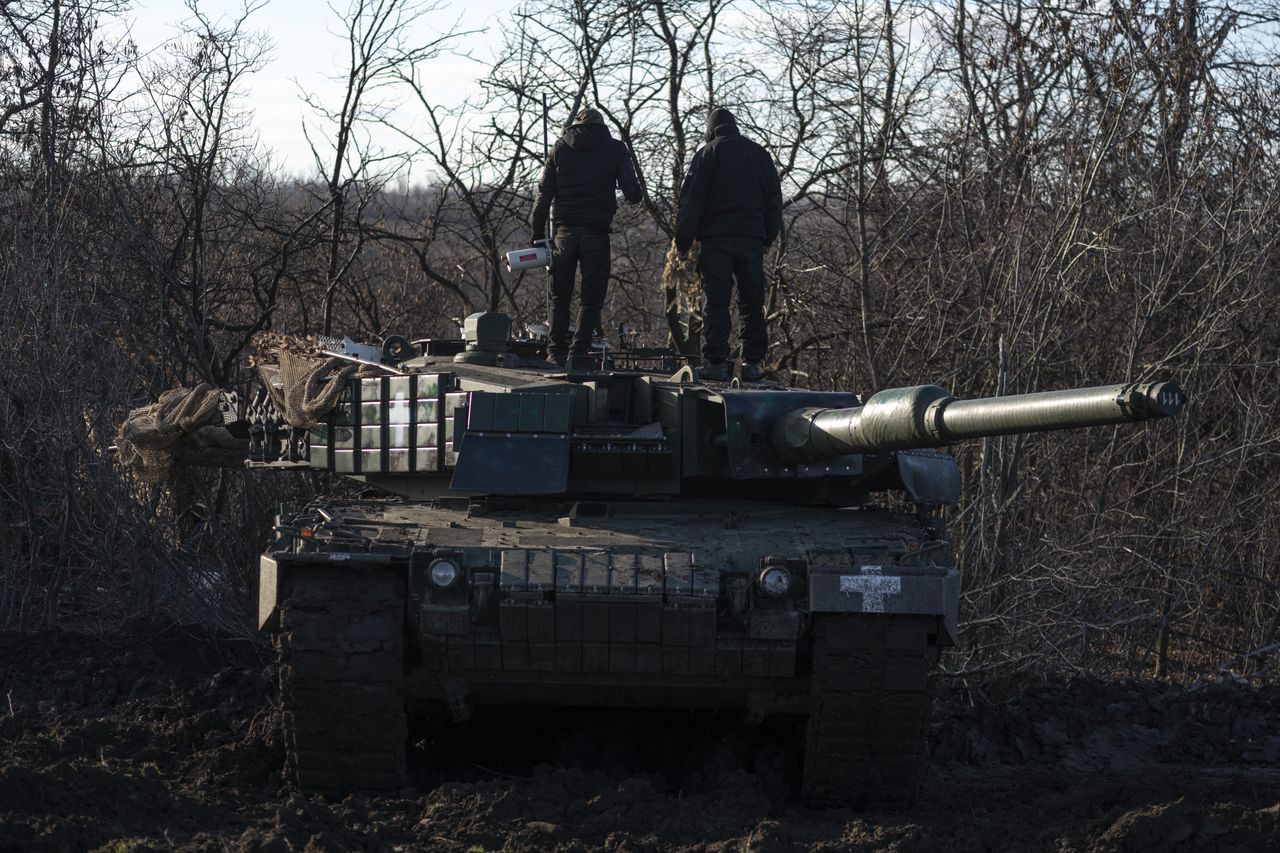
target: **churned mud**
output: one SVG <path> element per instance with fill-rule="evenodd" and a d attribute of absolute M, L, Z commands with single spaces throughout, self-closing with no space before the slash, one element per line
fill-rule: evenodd
<path fill-rule="evenodd" d="M 896 813 L 811 810 L 795 799 L 800 744 L 793 726 L 746 728 L 733 715 L 524 709 L 480 712 L 467 725 L 434 724 L 415 729 L 410 786 L 394 796 L 353 796 L 337 801 L 299 795 L 281 786 L 273 665 L 265 647 L 193 631 L 138 624 L 103 638 L 60 632 L 0 636 L 0 849 L 272 851 L 364 849 L 497 850 L 938 850 L 1280 850 L 1280 689 L 1235 685 L 1192 688 L 1083 682 L 1024 690 L 1007 702 L 979 701 L 953 688 L 943 689 L 935 715 L 933 757 L 924 798 L 914 810 Z"/>

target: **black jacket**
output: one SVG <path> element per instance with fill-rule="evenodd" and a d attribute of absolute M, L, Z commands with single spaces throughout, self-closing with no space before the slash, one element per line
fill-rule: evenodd
<path fill-rule="evenodd" d="M 772 244 L 781 227 L 782 198 L 779 177 L 772 158 L 764 148 L 740 134 L 734 118 L 727 109 L 713 109 L 708 117 L 707 142 L 695 153 L 681 188 L 675 235 L 677 250 L 686 251 L 695 239 L 717 236 L 741 236 L 761 238 L 766 246 Z"/>
<path fill-rule="evenodd" d="M 641 200 L 642 194 L 627 147 L 620 141 L 613 139 L 603 124 L 585 123 L 568 126 L 555 145 L 546 165 L 538 187 L 532 218 L 533 240 L 545 239 L 549 209 L 554 199 L 556 226 L 566 226 L 608 234 L 617 206 L 615 188 L 620 186 L 627 201 L 634 204 Z"/>

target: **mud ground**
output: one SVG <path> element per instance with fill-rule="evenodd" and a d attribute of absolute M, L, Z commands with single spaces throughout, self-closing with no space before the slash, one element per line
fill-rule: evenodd
<path fill-rule="evenodd" d="M 536 710 L 482 713 L 463 727 L 439 723 L 416 730 L 410 786 L 394 797 L 349 797 L 338 802 L 298 795 L 281 786 L 271 660 L 262 646 L 183 629 L 137 624 L 105 637 L 60 632 L 0 636 L 0 849 L 269 851 L 365 849 L 703 851 L 871 850 L 928 851 L 1037 850 L 1280 850 L 1280 689 L 1231 684 L 1191 688 L 1084 681 L 1020 690 L 1010 701 L 981 701 L 955 687 L 944 687 L 935 716 L 933 758 L 925 795 L 916 809 L 903 813 L 812 811 L 795 800 L 799 740 L 792 726 L 744 727 L 731 715 Z"/>

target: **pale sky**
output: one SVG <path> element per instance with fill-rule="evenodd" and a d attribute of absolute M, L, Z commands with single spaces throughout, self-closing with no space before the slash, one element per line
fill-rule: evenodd
<path fill-rule="evenodd" d="M 273 150 L 282 168 L 293 175 L 312 172 L 312 159 L 301 130 L 304 108 L 299 96 L 299 86 L 320 94 L 331 93 L 327 100 L 335 104 L 341 92 L 325 76 L 343 72 L 345 42 L 338 17 L 322 0 L 270 0 L 249 19 L 249 30 L 266 33 L 275 45 L 268 64 L 246 82 L 247 106 L 255 113 L 253 122 L 264 146 Z M 478 91 L 476 81 L 487 69 L 487 64 L 500 40 L 503 22 L 516 5 L 515 0 L 442 0 L 440 10 L 430 13 L 420 24 L 425 43 L 457 22 L 459 29 L 486 31 L 468 38 L 464 46 L 478 62 L 461 57 L 444 56 L 431 63 L 432 96 L 437 103 L 453 104 Z M 152 51 L 178 35 L 177 23 L 190 16 L 182 0 L 136 0 L 127 17 L 140 52 Z M 201 0 L 200 7 L 211 19 L 239 14 L 243 0 Z M 334 7 L 346 8 L 346 0 L 334 0 Z"/>

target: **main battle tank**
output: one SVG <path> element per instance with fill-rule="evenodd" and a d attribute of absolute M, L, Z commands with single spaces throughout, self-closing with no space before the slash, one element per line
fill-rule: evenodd
<path fill-rule="evenodd" d="M 288 378 L 264 368 L 265 391 L 247 406 L 250 467 L 318 469 L 342 474 L 396 496 L 371 500 L 322 500 L 282 507 L 274 540 L 260 559 L 258 625 L 276 636 L 289 778 L 304 788 L 328 791 L 394 788 L 404 783 L 408 716 L 445 710 L 462 720 L 474 706 L 494 703 L 742 709 L 755 720 L 776 716 L 807 717 L 801 791 L 811 802 L 902 806 L 916 795 L 926 760 L 931 671 L 941 650 L 956 642 L 959 582 L 936 511 L 958 499 L 960 477 L 953 458 L 930 448 L 984 436 L 1140 421 L 1177 414 L 1184 398 L 1170 381 L 964 401 L 934 386 L 884 390 L 869 396 L 701 381 L 677 358 L 655 351 L 610 351 L 560 368 L 541 360 L 537 344 L 510 342 L 507 317 L 479 313 L 466 319 L 464 342 L 389 340 L 382 356 L 331 350 L 341 360 L 366 363 L 361 376 L 334 375 L 307 385 L 331 410 L 305 429 L 288 422 Z M 900 511 L 874 509 L 873 496 Z"/>

